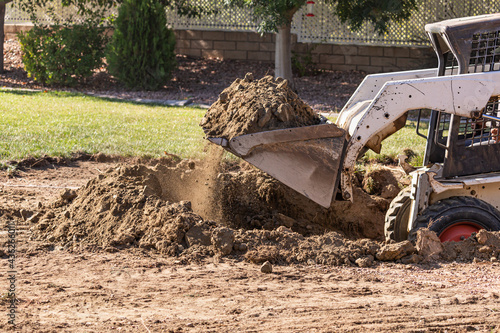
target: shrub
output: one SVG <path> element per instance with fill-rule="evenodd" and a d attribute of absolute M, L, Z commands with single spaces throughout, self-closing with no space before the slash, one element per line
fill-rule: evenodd
<path fill-rule="evenodd" d="M 89 24 L 82 25 L 42 27 L 36 26 L 28 32 L 18 34 L 21 46 L 23 62 L 29 77 L 44 84 L 73 85 L 92 75 L 93 70 L 102 66 L 105 46 L 108 39 L 101 28 L 94 27 Z"/>
<path fill-rule="evenodd" d="M 111 74 L 130 88 L 153 90 L 161 88 L 170 78 L 171 72 L 176 67 L 175 51 L 175 37 L 173 31 L 167 27 L 165 9 L 159 1 L 149 0 L 125 0 L 121 6 L 115 24 L 115 30 L 107 52 L 108 69 Z"/>

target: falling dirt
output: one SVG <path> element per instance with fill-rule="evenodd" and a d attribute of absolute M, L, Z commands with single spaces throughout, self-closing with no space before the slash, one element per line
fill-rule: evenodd
<path fill-rule="evenodd" d="M 159 172 L 155 174 L 160 183 L 165 198 L 172 201 L 187 200 L 191 202 L 193 209 L 205 219 L 219 219 L 219 212 L 217 208 L 218 191 L 217 186 L 217 177 L 221 171 L 224 150 L 216 145 L 207 144 L 205 148 L 207 152 L 206 158 L 202 161 L 190 161 L 186 160 L 179 163 L 175 169 L 170 169 L 163 174 Z M 175 174 L 173 177 L 172 172 Z"/>
<path fill-rule="evenodd" d="M 241 135 L 271 130 L 313 125 L 321 123 L 321 118 L 308 105 L 304 103 L 288 85 L 288 81 L 281 78 L 275 79 L 271 76 L 266 76 L 259 80 L 254 80 L 253 75 L 249 72 L 244 79 L 236 79 L 232 85 L 221 92 L 217 101 L 208 110 L 200 124 L 208 137 L 222 137 L 228 139 Z"/>

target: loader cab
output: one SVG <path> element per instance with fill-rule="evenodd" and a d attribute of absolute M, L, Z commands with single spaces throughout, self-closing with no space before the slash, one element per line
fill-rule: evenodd
<path fill-rule="evenodd" d="M 448 178 L 489 172 L 500 171 L 500 122 L 494 120 L 465 118 L 442 111 L 432 110 L 430 119 L 426 150 L 424 158 L 424 165 L 431 163 L 443 163 L 443 177 Z M 500 70 L 500 14 L 493 14 L 466 18 L 454 19 L 426 25 L 426 29 L 438 58 L 438 76 L 447 76 Z M 496 117 L 500 116 L 500 96 L 489 96 L 490 98 L 483 110 L 483 114 Z M 478 92 L 470 91 L 470 98 L 473 99 Z"/>

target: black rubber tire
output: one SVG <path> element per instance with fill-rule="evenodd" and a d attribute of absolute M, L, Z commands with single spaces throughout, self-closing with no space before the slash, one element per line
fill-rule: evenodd
<path fill-rule="evenodd" d="M 411 230 L 409 240 L 416 240 L 416 231 L 421 228 L 426 227 L 435 232 L 439 237 L 444 230 L 453 225 L 464 222 L 471 222 L 489 231 L 500 231 L 500 212 L 493 206 L 479 199 L 472 197 L 451 197 L 437 202 L 425 209 L 420 216 L 417 217 L 415 228 Z"/>
<path fill-rule="evenodd" d="M 408 226 L 409 216 L 411 209 L 411 201 L 410 196 L 411 192 L 409 187 L 407 187 L 399 192 L 399 193 L 392 201 L 386 214 L 384 230 L 386 240 L 393 240 L 397 242 L 403 241 L 408 239 Z"/>

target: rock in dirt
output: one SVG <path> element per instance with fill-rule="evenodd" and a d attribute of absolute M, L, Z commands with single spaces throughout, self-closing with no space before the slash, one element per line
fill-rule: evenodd
<path fill-rule="evenodd" d="M 211 237 L 212 233 L 210 229 L 207 225 L 203 223 L 199 223 L 188 230 L 185 235 L 186 242 L 188 246 L 199 245 L 205 246 L 209 246 L 212 244 Z"/>
<path fill-rule="evenodd" d="M 443 246 L 441 242 L 436 233 L 426 228 L 422 228 L 417 231 L 417 235 L 416 248 L 419 254 L 426 258 L 430 258 L 430 259 L 439 257 L 439 256 L 443 250 Z"/>
<path fill-rule="evenodd" d="M 77 195 L 76 191 L 69 189 L 63 190 L 60 194 L 61 199 L 66 201 L 70 201 L 77 197 Z"/>
<path fill-rule="evenodd" d="M 35 213 L 26 220 L 27 222 L 32 223 L 38 223 L 39 219 L 43 216 L 42 215 L 40 212 L 36 212 L 38 213 Z"/>
<path fill-rule="evenodd" d="M 417 254 L 412 254 L 401 258 L 401 262 L 404 264 L 415 264 L 420 263 L 423 259 L 423 257 L 421 255 Z"/>
<path fill-rule="evenodd" d="M 356 259 L 355 263 L 360 267 L 364 268 L 366 267 L 370 267 L 372 266 L 374 262 L 374 258 L 372 255 L 368 255 L 368 256 L 361 258 Z"/>
<path fill-rule="evenodd" d="M 33 215 L 33 212 L 28 210 L 23 209 L 22 208 L 19 212 L 23 220 L 26 221 Z"/>
<path fill-rule="evenodd" d="M 241 135 L 271 130 L 313 125 L 321 123 L 321 119 L 312 109 L 299 98 L 282 78 L 275 79 L 271 76 L 266 76 L 259 80 L 254 80 L 250 73 L 243 79 L 236 79 L 231 86 L 227 88 L 219 95 L 219 99 L 208 110 L 200 124 L 208 137 L 222 137 L 228 139 Z"/>
<path fill-rule="evenodd" d="M 384 245 L 376 254 L 377 259 L 383 261 L 392 261 L 397 260 L 409 255 L 413 254 L 416 250 L 413 244 L 409 241 L 405 241 L 397 243 Z"/>
<path fill-rule="evenodd" d="M 230 254 L 233 248 L 234 240 L 234 230 L 224 227 L 219 227 L 214 229 L 212 233 L 211 240 L 212 244 L 217 252 L 223 255 L 227 255 Z"/>
<path fill-rule="evenodd" d="M 267 274 L 272 273 L 273 269 L 272 264 L 268 261 L 267 261 L 261 266 L 260 270 L 262 273 L 266 273 Z"/>

